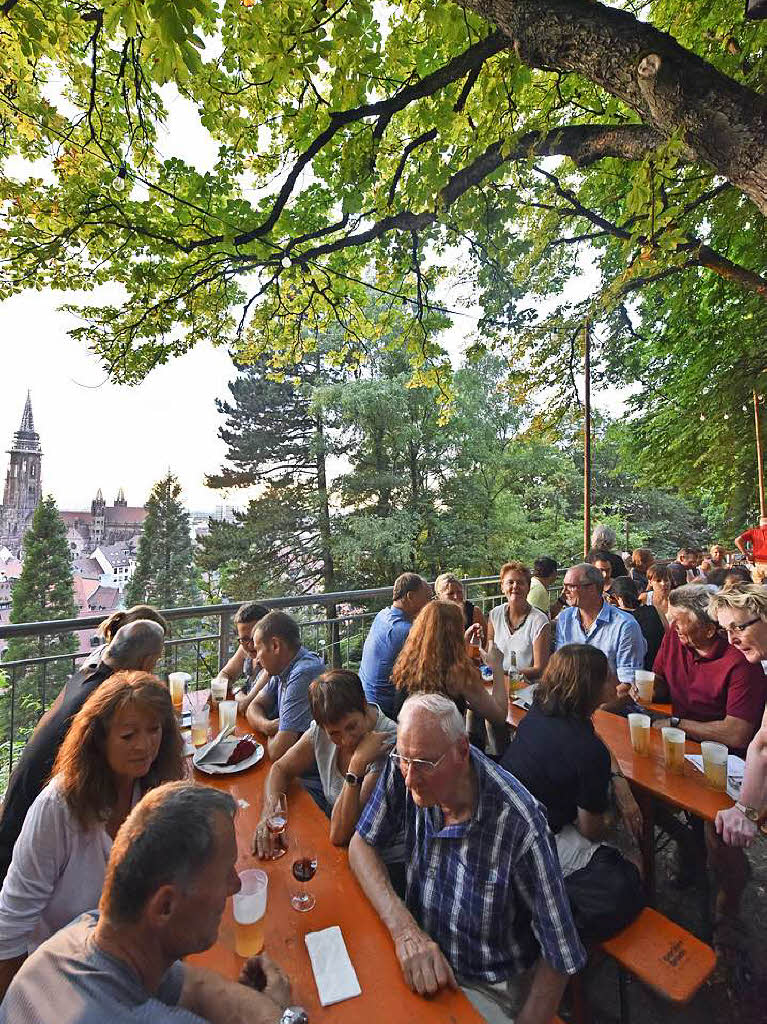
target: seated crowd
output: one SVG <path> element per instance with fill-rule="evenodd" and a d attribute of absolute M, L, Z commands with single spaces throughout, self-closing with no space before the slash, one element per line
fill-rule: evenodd
<path fill-rule="evenodd" d="M 467 599 L 459 577 L 444 572 L 432 588 L 422 576 L 408 571 L 394 581 L 391 604 L 376 614 L 362 648 L 359 672 L 333 668 L 302 644 L 299 624 L 289 615 L 250 601 L 234 617 L 240 645 L 219 674 L 253 730 L 264 737 L 270 764 L 251 852 L 264 861 L 282 856 L 284 837 L 270 833 L 267 822 L 300 782 L 329 817 L 329 841 L 347 847 L 351 869 L 388 932 L 407 985 L 421 995 L 460 986 L 486 1021 L 545 1024 L 556 1012 L 569 978 L 585 966 L 588 947 L 616 933 L 638 914 L 644 902 L 641 855 L 642 814 L 614 756 L 597 735 L 591 717 L 599 707 L 624 715 L 635 705 L 634 672 L 654 672 L 654 701 L 670 704 L 670 717 L 655 716 L 654 726 L 677 725 L 693 740 L 717 740 L 747 760 L 740 802 L 697 832 L 659 805 L 655 820 L 679 846 L 678 878 L 709 865 L 716 881 L 716 924 L 733 929 L 748 873 L 743 848 L 753 842 L 767 798 L 767 589 L 735 576 L 722 547 L 680 550 L 675 561 L 659 565 L 645 547 L 622 560 L 609 527 L 597 527 L 587 561 L 568 567 L 557 595 L 557 561 L 541 556 L 532 567 L 510 560 L 499 571 L 502 600 L 485 613 Z M 105 643 L 74 676 L 37 725 L 11 777 L 0 817 L 0 1021 L 51 1020 L 66 1024 L 102 1021 L 277 1022 L 290 1001 L 290 982 L 266 956 L 247 960 L 238 985 L 180 960 L 215 943 L 224 902 L 239 886 L 232 797 L 188 780 L 181 735 L 166 686 L 152 673 L 161 656 L 168 625 L 153 608 L 143 605 L 111 617 L 102 626 Z M 509 686 L 533 686 L 529 710 L 512 735 L 509 725 Z"/>

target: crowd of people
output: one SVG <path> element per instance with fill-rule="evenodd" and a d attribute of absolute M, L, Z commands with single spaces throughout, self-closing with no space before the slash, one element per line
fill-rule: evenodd
<path fill-rule="evenodd" d="M 238 648 L 218 674 L 253 730 L 263 736 L 271 765 L 265 777 L 261 818 L 252 840 L 252 854 L 265 860 L 281 855 L 284 838 L 269 831 L 266 821 L 299 781 L 328 816 L 330 842 L 347 847 L 351 869 L 386 927 L 407 984 L 420 995 L 459 985 L 488 1022 L 546 1023 L 555 1014 L 569 978 L 584 968 L 588 947 L 625 927 L 643 907 L 640 810 L 614 756 L 593 730 L 592 715 L 600 707 L 623 715 L 635 705 L 635 671 L 653 672 L 654 701 L 671 704 L 669 717 L 656 715 L 652 726 L 677 725 L 695 740 L 717 740 L 747 760 L 739 801 L 710 825 L 692 828 L 666 805 L 658 806 L 655 819 L 676 844 L 675 883 L 686 886 L 708 865 L 715 880 L 715 918 L 721 945 L 738 947 L 740 903 L 749 872 L 744 849 L 754 841 L 767 803 L 767 587 L 753 583 L 743 565 L 731 565 L 722 546 L 680 549 L 675 560 L 661 564 L 646 547 L 621 557 L 612 530 L 599 526 L 585 562 L 567 567 L 560 587 L 557 561 L 544 555 L 530 566 L 510 560 L 498 571 L 502 600 L 486 613 L 467 599 L 460 578 L 445 572 L 431 586 L 420 574 L 405 571 L 393 583 L 391 603 L 376 614 L 361 648 L 358 672 L 328 667 L 304 644 L 295 618 L 251 601 L 236 612 Z M 265 956 L 246 962 L 239 984 L 179 961 L 213 944 L 226 898 L 239 888 L 232 798 L 188 779 L 181 734 L 166 685 L 154 673 L 169 628 L 157 610 L 141 605 L 104 620 L 104 645 L 74 674 L 34 730 L 11 776 L 0 819 L 0 1022 L 34 1019 L 83 1024 L 104 1020 L 278 1022 L 291 999 L 289 979 Z M 508 723 L 509 683 L 533 688 L 530 710 L 513 733 Z"/>

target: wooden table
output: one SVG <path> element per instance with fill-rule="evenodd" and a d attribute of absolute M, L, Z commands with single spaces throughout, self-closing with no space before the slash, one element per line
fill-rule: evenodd
<path fill-rule="evenodd" d="M 625 717 L 597 709 L 593 717 L 594 729 L 612 753 L 630 784 L 643 815 L 643 835 L 641 843 L 648 891 L 654 898 L 655 886 L 654 843 L 654 799 L 658 799 L 675 807 L 683 809 L 706 821 L 714 821 L 717 812 L 733 806 L 733 800 L 725 793 L 714 790 L 706 783 L 704 774 L 685 759 L 683 775 L 675 775 L 665 769 L 663 754 L 662 736 L 659 729 L 650 729 L 650 756 L 636 755 L 631 745 L 628 722 Z M 527 713 L 523 708 L 510 704 L 508 720 L 515 728 Z M 701 754 L 700 743 L 686 739 L 685 753 Z M 653 710 L 663 710 L 665 705 L 652 705 Z"/>
<path fill-rule="evenodd" d="M 482 1019 L 462 993 L 444 991 L 431 998 L 416 996 L 406 986 L 389 934 L 361 890 L 348 865 L 347 851 L 330 845 L 328 820 L 301 786 L 291 788 L 288 804 L 288 834 L 312 840 L 318 859 L 318 872 L 306 888 L 316 897 L 316 907 L 305 914 L 294 911 L 290 904 L 290 894 L 299 888 L 291 873 L 291 851 L 277 861 L 260 861 L 249 852 L 251 839 L 260 816 L 263 787 L 270 764 L 267 754 L 258 764 L 240 774 L 213 777 L 194 770 L 195 781 L 228 791 L 237 800 L 244 800 L 250 805 L 239 810 L 235 823 L 239 855 L 237 869 L 261 867 L 269 874 L 265 950 L 286 972 L 292 981 L 294 1001 L 307 1009 L 311 1022 L 389 1024 L 481 1024 Z M 306 933 L 339 924 L 362 990 L 362 995 L 325 1008 L 320 1005 L 304 939 Z M 228 899 L 216 944 L 207 952 L 189 957 L 189 962 L 205 966 L 236 980 L 243 962 L 234 952 L 232 905 Z M 239 734 L 251 731 L 241 717 L 235 730 Z M 211 711 L 211 726 L 215 730 L 218 716 Z"/>

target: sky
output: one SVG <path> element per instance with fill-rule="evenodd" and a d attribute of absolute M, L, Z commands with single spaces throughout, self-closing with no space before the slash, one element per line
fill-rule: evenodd
<path fill-rule="evenodd" d="M 60 509 L 88 509 L 99 487 L 108 503 L 113 502 L 119 488 L 123 487 L 129 505 L 143 505 L 153 484 L 170 468 L 179 478 L 187 507 L 195 511 L 213 511 L 224 502 L 243 507 L 254 491 L 219 492 L 204 487 L 204 474 L 218 472 L 227 452 L 217 433 L 224 419 L 216 410 L 215 399 L 228 397 L 227 383 L 235 374 L 225 348 L 203 345 L 155 370 L 140 384 L 129 387 L 112 383 L 83 343 L 72 340 L 67 333 L 77 322 L 57 307 L 78 297 L 74 294 L 46 291 L 23 293 L 0 302 L 0 340 L 3 356 L 3 384 L 0 394 L 0 453 L 4 452 L 20 422 L 27 391 L 31 393 L 34 418 L 44 454 L 42 476 L 44 493 L 53 495 Z M 195 108 L 168 86 L 165 95 L 169 116 L 159 147 L 163 157 L 179 156 L 204 171 L 213 167 L 217 148 L 199 121 Z M 442 340 L 455 359 L 477 323 L 471 317 L 457 317 L 454 328 Z M 107 287 L 81 297 L 90 304 L 115 301 L 116 292 Z M 13 169 L 19 176 L 30 171 L 20 160 Z M 6 463 L 0 454 L 0 471 L 4 480 Z M 451 291 L 449 304 L 455 307 L 456 293 Z"/>

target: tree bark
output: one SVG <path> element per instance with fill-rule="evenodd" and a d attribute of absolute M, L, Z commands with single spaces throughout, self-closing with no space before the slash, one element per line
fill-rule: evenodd
<path fill-rule="evenodd" d="M 767 102 L 764 97 L 720 72 L 713 66 L 678 44 L 671 36 L 623 11 L 579 0 L 458 0 L 459 4 L 479 14 L 509 36 L 520 60 L 531 67 L 577 73 L 620 99 L 667 138 L 677 134 L 698 160 L 708 164 L 752 199 L 762 213 L 767 213 Z"/>

